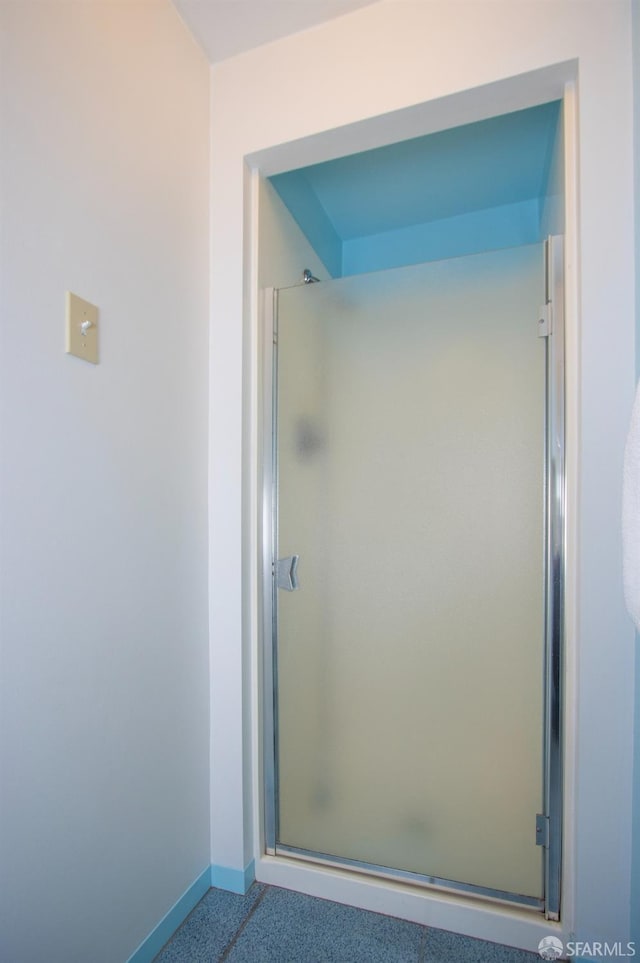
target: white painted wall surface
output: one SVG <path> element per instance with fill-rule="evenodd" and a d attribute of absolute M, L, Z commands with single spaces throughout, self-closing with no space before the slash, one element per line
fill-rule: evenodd
<path fill-rule="evenodd" d="M 578 547 L 570 575 L 571 658 L 569 728 L 576 727 L 575 812 L 570 813 L 569 856 L 577 865 L 576 890 L 568 889 L 565 918 L 582 939 L 623 940 L 629 929 L 629 907 L 633 666 L 633 633 L 622 602 L 619 517 L 622 453 L 634 382 L 631 48 L 628 1 L 577 3 L 566 0 L 501 0 L 497 2 L 383 0 L 348 17 L 214 66 L 212 74 L 212 410 L 211 509 L 212 703 L 213 817 L 226 831 L 213 836 L 212 862 L 241 869 L 255 846 L 245 833 L 250 761 L 239 754 L 251 707 L 241 700 L 254 618 L 248 605 L 244 612 L 241 587 L 243 351 L 250 342 L 256 298 L 243 307 L 243 271 L 255 279 L 255 242 L 248 242 L 243 210 L 245 158 L 270 173 L 535 102 L 545 97 L 545 79 L 500 86 L 502 79 L 577 60 L 579 181 L 568 186 L 577 193 L 579 235 L 569 239 L 572 320 L 572 461 L 571 539 Z M 572 72 L 563 67 L 548 77 L 567 78 Z M 558 95 L 555 80 L 547 91 L 548 100 Z M 489 93 L 474 88 L 497 83 Z"/>
<path fill-rule="evenodd" d="M 113 963 L 124 961 L 209 863 L 208 759 L 207 472 L 208 223 L 208 64 L 168 1 L 121 2 L 1 2 L 2 72 L 2 416 L 2 815 L 0 958 L 13 963 Z M 64 354 L 64 296 L 68 288 L 100 307 L 100 364 L 96 368 Z"/>

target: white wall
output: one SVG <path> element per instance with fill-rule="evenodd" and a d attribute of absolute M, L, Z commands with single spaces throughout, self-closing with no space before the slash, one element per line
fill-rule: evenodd
<path fill-rule="evenodd" d="M 0 957 L 12 963 L 115 963 L 126 958 L 209 863 L 207 625 L 208 64 L 167 0 L 72 2 L 1 2 L 2 51 L 2 414 L 2 818 Z M 64 354 L 64 296 L 68 288 L 100 307 L 100 364 L 96 368 Z"/>
<path fill-rule="evenodd" d="M 245 158 L 270 173 L 538 102 L 558 96 L 558 82 L 577 74 L 579 181 L 571 180 L 569 194 L 577 190 L 577 235 L 569 237 L 571 438 L 570 534 L 572 554 L 569 603 L 570 636 L 568 729 L 577 723 L 574 788 L 576 805 L 568 820 L 568 868 L 577 864 L 577 883 L 568 886 L 565 919 L 584 939 L 624 939 L 629 927 L 629 860 L 633 686 L 633 634 L 622 604 L 619 517 L 622 454 L 634 380 L 632 158 L 630 21 L 628 1 L 575 4 L 572 0 L 477 2 L 383 0 L 345 18 L 214 66 L 212 73 L 213 158 L 212 214 L 213 218 L 211 560 L 210 589 L 213 615 L 212 758 L 219 774 L 213 788 L 213 815 L 224 819 L 225 837 L 214 838 L 213 861 L 241 869 L 254 845 L 246 833 L 246 802 L 251 760 L 226 749 L 240 746 L 250 707 L 242 704 L 242 633 L 249 645 L 253 620 L 243 616 L 241 587 L 243 350 L 250 341 L 256 298 L 243 315 L 243 268 L 255 279 L 255 243 L 247 244 L 243 204 Z M 548 67 L 547 74 L 526 75 Z M 499 82 L 518 76 L 512 85 Z"/>

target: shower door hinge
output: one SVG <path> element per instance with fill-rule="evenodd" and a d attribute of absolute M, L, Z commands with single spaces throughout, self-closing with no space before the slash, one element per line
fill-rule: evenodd
<path fill-rule="evenodd" d="M 551 302 L 541 305 L 538 322 L 538 337 L 549 337 L 552 333 L 552 304 Z"/>
<path fill-rule="evenodd" d="M 549 817 L 542 814 L 536 814 L 536 845 L 548 848 L 549 844 Z"/>

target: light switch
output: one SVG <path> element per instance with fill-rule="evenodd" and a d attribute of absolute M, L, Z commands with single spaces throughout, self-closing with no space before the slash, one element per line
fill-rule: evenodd
<path fill-rule="evenodd" d="M 98 364 L 98 307 L 70 292 L 66 292 L 66 352 L 94 364 Z"/>

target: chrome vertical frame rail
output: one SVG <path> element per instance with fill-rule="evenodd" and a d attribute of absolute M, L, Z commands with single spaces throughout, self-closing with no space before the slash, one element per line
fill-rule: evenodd
<path fill-rule="evenodd" d="M 277 715 L 276 602 L 273 583 L 273 561 L 276 556 L 277 542 L 277 465 L 276 448 L 277 360 L 276 356 L 277 304 L 277 290 L 270 288 L 263 291 L 262 330 L 263 345 L 262 398 L 263 425 L 262 444 L 262 507 L 261 511 L 262 549 L 262 604 L 263 610 L 262 685 L 263 710 L 262 753 L 265 851 L 272 856 L 275 852 L 278 804 L 278 786 L 276 769 Z"/>
<path fill-rule="evenodd" d="M 551 329 L 546 341 L 546 382 L 545 525 L 545 746 L 544 813 L 548 820 L 548 838 L 544 861 L 546 917 L 552 921 L 560 918 L 562 854 L 563 764 L 563 698 L 565 551 L 565 336 L 564 313 L 564 240 L 562 236 L 552 236 L 546 240 L 546 302 L 550 305 Z"/>

